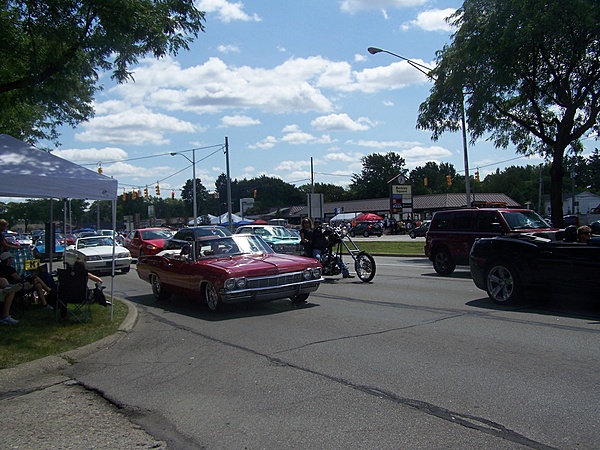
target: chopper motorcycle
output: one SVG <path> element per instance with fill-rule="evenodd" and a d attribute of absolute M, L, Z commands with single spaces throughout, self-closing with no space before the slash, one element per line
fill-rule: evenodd
<path fill-rule="evenodd" d="M 327 245 L 321 254 L 321 262 L 323 269 L 323 276 L 333 276 L 342 274 L 346 266 L 342 259 L 342 254 L 346 251 L 354 261 L 354 267 L 357 277 L 364 282 L 370 282 L 374 277 L 376 273 L 376 265 L 373 256 L 366 252 L 360 250 L 345 229 L 326 226 L 323 234 L 327 241 Z"/>

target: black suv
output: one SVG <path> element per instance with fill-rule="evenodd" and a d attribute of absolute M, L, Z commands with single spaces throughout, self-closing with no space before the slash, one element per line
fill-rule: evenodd
<path fill-rule="evenodd" d="M 436 212 L 426 234 L 425 253 L 433 263 L 434 270 L 441 275 L 451 275 L 455 269 L 456 265 L 469 265 L 469 252 L 476 238 L 491 237 L 511 233 L 533 233 L 544 238 L 545 232 L 556 231 L 544 219 L 532 210 L 522 209 L 499 209 L 484 208 L 480 209 L 461 209 Z"/>
<path fill-rule="evenodd" d="M 164 250 L 178 249 L 182 248 L 184 244 L 190 244 L 200 237 L 211 236 L 228 236 L 232 234 L 230 230 L 222 226 L 212 225 L 208 225 L 204 226 L 188 227 L 180 230 L 172 237 L 164 241 Z"/>
<path fill-rule="evenodd" d="M 357 235 L 361 235 L 365 237 L 369 237 L 371 235 L 382 236 L 383 232 L 383 228 L 381 224 L 376 222 L 357 222 L 355 226 L 352 227 L 349 231 L 350 236 L 353 237 Z"/>

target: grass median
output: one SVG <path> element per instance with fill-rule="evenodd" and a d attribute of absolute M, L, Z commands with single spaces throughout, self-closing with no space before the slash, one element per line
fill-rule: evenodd
<path fill-rule="evenodd" d="M 373 237 L 372 240 L 361 240 L 360 242 L 356 241 L 355 242 L 359 249 L 374 255 L 415 255 L 424 256 L 424 241 L 420 240 L 402 241 L 390 241 L 376 240 L 379 238 Z"/>
<path fill-rule="evenodd" d="M 117 332 L 119 327 L 127 315 L 128 311 L 127 305 L 121 301 L 115 300 L 113 307 L 113 319 L 111 323 L 110 307 L 104 307 L 96 304 L 92 305 L 91 319 L 87 322 L 79 322 L 72 318 L 56 321 L 54 313 L 36 304 L 27 306 L 22 317 L 18 318 L 20 324 L 0 326 L 0 369 L 11 367 L 47 356 L 58 354 L 84 346 Z"/>

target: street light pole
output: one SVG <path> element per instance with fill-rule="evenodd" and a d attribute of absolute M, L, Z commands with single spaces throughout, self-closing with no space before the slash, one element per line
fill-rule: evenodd
<path fill-rule="evenodd" d="M 466 128 L 466 116 L 464 102 L 464 92 L 461 99 L 461 126 L 462 130 L 463 152 L 465 176 L 466 200 L 466 206 L 471 208 L 471 195 L 468 158 L 468 152 Z M 369 47 L 367 51 L 371 54 L 386 53 L 405 61 L 414 68 L 426 75 L 429 79 L 436 80 L 431 74 L 431 68 L 405 57 L 387 50 L 375 47 Z"/>
<path fill-rule="evenodd" d="M 193 204 L 194 226 L 197 226 L 198 213 L 197 210 L 197 200 L 196 175 L 195 152 L 195 147 L 192 151 L 192 161 L 186 155 L 182 153 L 172 152 L 169 154 L 172 156 L 178 155 L 182 156 L 190 162 L 192 163 L 193 171 L 193 177 L 192 181 L 193 185 Z"/>

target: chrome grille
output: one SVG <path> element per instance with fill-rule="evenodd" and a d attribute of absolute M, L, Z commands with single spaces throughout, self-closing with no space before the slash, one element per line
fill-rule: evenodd
<path fill-rule="evenodd" d="M 249 278 L 247 281 L 247 288 L 251 289 L 272 287 L 283 286 L 294 283 L 298 283 L 303 281 L 302 274 L 301 272 L 295 272 L 293 273 L 281 274 L 281 275 L 265 277 Z"/>

